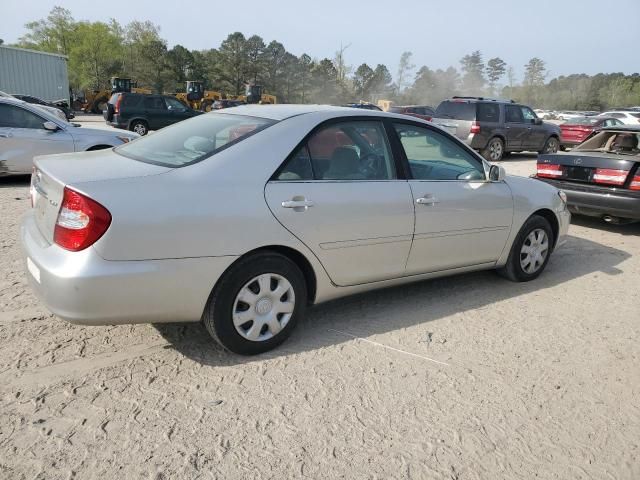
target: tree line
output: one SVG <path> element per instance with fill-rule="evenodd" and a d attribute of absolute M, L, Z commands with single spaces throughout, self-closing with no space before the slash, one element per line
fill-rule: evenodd
<path fill-rule="evenodd" d="M 526 64 L 522 81 L 516 82 L 515 68 L 499 57 L 485 59 L 481 50 L 472 52 L 460 59 L 458 68 L 451 66 L 446 69 L 417 68 L 412 62 L 412 52 L 403 52 L 399 59 L 395 80 L 386 64 L 364 64 L 355 67 L 347 63 L 346 52 L 349 46 L 340 45 L 333 58 L 315 58 L 305 53 L 297 57 L 276 40 L 267 42 L 258 35 L 246 36 L 240 32 L 231 33 L 216 49 L 190 50 L 179 44 L 169 48 L 166 40 L 161 37 L 159 27 L 148 21 L 134 21 L 123 26 L 113 19 L 107 22 L 76 21 L 68 9 L 55 6 L 46 18 L 25 24 L 26 32 L 16 46 L 68 55 L 69 79 L 73 90 L 108 87 L 110 76 L 128 77 L 157 92 L 184 92 L 186 80 L 201 80 L 206 88 L 234 95 L 243 93 L 245 84 L 249 82 L 263 85 L 266 92 L 277 95 L 279 102 L 298 103 L 339 103 L 388 99 L 400 104 L 423 104 L 435 106 L 443 99 L 456 95 L 495 96 L 512 99 L 542 108 L 580 110 L 601 110 L 612 107 L 640 105 L 640 75 L 617 73 L 591 75 L 581 74 L 562 76 L 547 81 L 548 73 L 544 59 L 533 58 Z"/>

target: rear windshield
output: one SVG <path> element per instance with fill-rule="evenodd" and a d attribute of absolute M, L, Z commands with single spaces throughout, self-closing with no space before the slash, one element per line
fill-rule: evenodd
<path fill-rule="evenodd" d="M 580 117 L 573 119 L 569 122 L 566 123 L 568 124 L 581 125 L 593 125 L 597 124 L 603 120 L 601 118 L 587 117 Z"/>
<path fill-rule="evenodd" d="M 193 164 L 211 156 L 221 150 L 239 142 L 251 135 L 270 126 L 275 121 L 262 118 L 218 113 L 207 113 L 179 123 L 172 126 L 116 148 L 115 153 L 143 162 L 175 168 Z"/>
<path fill-rule="evenodd" d="M 462 120 L 475 120 L 476 114 L 476 104 L 474 103 L 451 101 L 444 101 L 436 108 L 435 116 L 441 118 L 448 118 Z"/>

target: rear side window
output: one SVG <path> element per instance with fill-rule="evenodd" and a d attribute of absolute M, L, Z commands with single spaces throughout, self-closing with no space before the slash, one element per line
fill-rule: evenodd
<path fill-rule="evenodd" d="M 144 107 L 147 109 L 160 109 L 162 110 L 166 109 L 166 105 L 161 97 L 145 97 L 144 102 Z"/>
<path fill-rule="evenodd" d="M 123 107 L 127 107 L 129 108 L 138 106 L 142 97 L 141 97 L 137 95 L 125 95 L 122 101 L 122 103 Z"/>
<path fill-rule="evenodd" d="M 273 120 L 246 116 L 213 113 L 198 116 L 188 120 L 180 122 L 166 129 L 118 147 L 114 151 L 119 154 L 142 162 L 175 168 L 197 163 L 213 155 L 221 150 L 237 143 L 275 123 Z"/>
<path fill-rule="evenodd" d="M 500 109 L 498 104 L 492 103 L 493 104 L 485 103 L 479 103 L 477 107 L 477 121 L 488 122 L 499 122 L 500 113 Z"/>
<path fill-rule="evenodd" d="M 31 129 L 39 129 L 43 128 L 43 124 L 46 120 L 27 110 L 18 106 L 4 104 L 0 104 L 0 127 L 20 128 Z"/>
<path fill-rule="evenodd" d="M 464 101 L 460 102 L 456 101 L 443 101 L 436 110 L 435 116 L 441 118 L 448 118 L 462 120 L 476 120 L 476 104 Z"/>

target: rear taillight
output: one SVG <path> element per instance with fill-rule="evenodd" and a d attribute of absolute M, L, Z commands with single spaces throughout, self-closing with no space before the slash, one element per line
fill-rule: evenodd
<path fill-rule="evenodd" d="M 592 178 L 594 183 L 614 185 L 623 185 L 626 179 L 628 172 L 627 170 L 607 169 L 597 168 Z"/>
<path fill-rule="evenodd" d="M 554 178 L 561 177 L 563 173 L 561 165 L 550 164 L 538 163 L 537 166 L 537 176 L 541 177 Z"/>
<path fill-rule="evenodd" d="M 637 173 L 632 179 L 632 180 L 630 183 L 629 188 L 632 190 L 640 190 L 640 173 Z"/>
<path fill-rule="evenodd" d="M 119 95 L 116 102 L 114 106 L 114 113 L 119 113 L 122 100 L 122 95 Z"/>
<path fill-rule="evenodd" d="M 92 245 L 106 232 L 111 222 L 111 216 L 107 209 L 98 203 L 84 195 L 65 187 L 62 204 L 59 212 L 54 231 L 54 242 L 62 248 L 72 251 L 80 251 Z"/>
<path fill-rule="evenodd" d="M 473 121 L 470 129 L 470 133 L 475 134 L 480 133 L 480 125 L 475 121 Z"/>

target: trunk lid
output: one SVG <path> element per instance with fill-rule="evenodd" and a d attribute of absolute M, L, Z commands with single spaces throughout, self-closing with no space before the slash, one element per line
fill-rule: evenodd
<path fill-rule="evenodd" d="M 594 128 L 592 127 L 581 125 L 560 125 L 561 134 L 562 140 L 578 141 L 580 142 L 593 132 Z"/>
<path fill-rule="evenodd" d="M 31 195 L 36 223 L 41 233 L 49 243 L 53 243 L 54 230 L 63 197 L 64 187 L 68 186 L 72 187 L 84 183 L 161 174 L 171 170 L 170 168 L 139 162 L 117 154 L 110 150 L 54 155 L 35 157 L 34 162 L 35 166 L 31 181 Z"/>
<path fill-rule="evenodd" d="M 640 159 L 633 156 L 627 156 L 597 152 L 573 152 L 562 154 L 541 154 L 538 158 L 538 175 L 547 177 L 549 175 L 540 175 L 541 168 L 551 171 L 554 167 L 557 173 L 553 174 L 553 178 L 557 180 L 578 183 L 587 183 L 620 188 L 628 184 L 630 180 L 630 172 L 635 171 L 635 165 Z M 611 183 L 607 183 L 605 176 L 610 178 Z"/>

